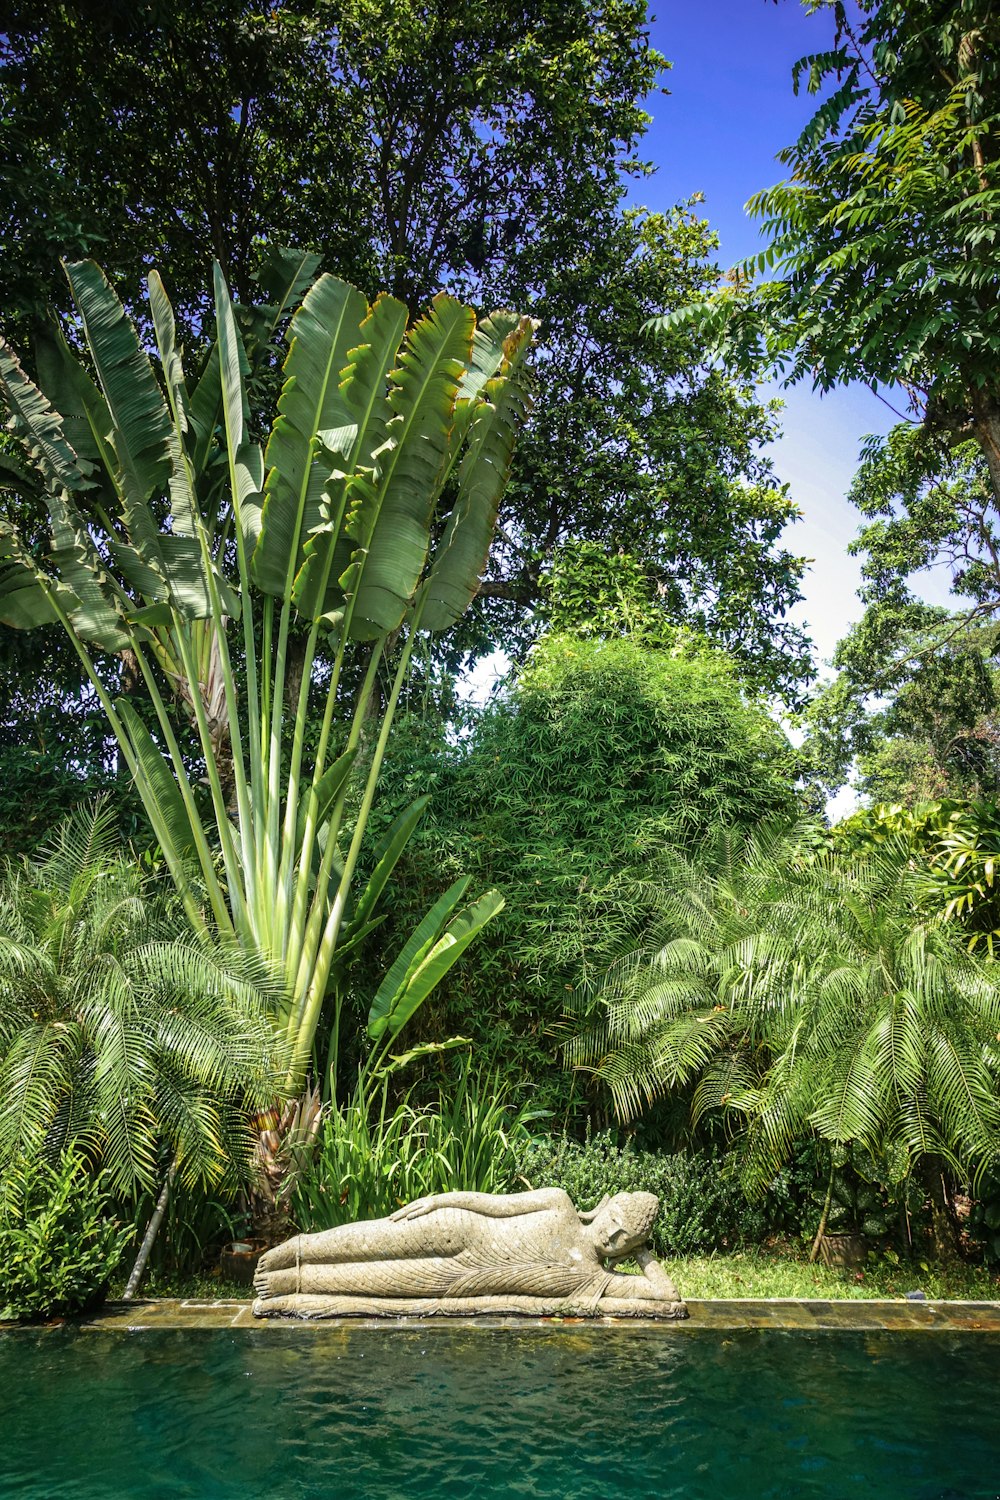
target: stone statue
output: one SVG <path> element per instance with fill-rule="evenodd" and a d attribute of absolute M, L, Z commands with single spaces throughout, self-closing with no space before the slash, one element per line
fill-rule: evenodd
<path fill-rule="evenodd" d="M 627 1316 L 649 1318 L 684 1318 L 688 1312 L 669 1277 L 646 1248 L 659 1203 L 650 1193 L 621 1193 L 580 1214 L 562 1189 L 544 1189 L 510 1195 L 458 1192 L 420 1198 L 387 1218 L 294 1237 L 261 1256 L 255 1277 L 254 1315 L 302 1317 L 441 1315 Z M 640 1265 L 641 1275 L 619 1273 L 607 1265 L 631 1255 Z"/>

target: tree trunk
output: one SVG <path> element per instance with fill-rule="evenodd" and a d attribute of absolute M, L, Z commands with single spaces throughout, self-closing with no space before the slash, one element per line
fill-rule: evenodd
<path fill-rule="evenodd" d="M 984 393 L 979 393 L 974 397 L 973 426 L 975 436 L 986 460 L 997 506 L 1000 510 L 1000 403 Z"/>
<path fill-rule="evenodd" d="M 259 1116 L 256 1122 L 258 1135 L 255 1150 L 256 1181 L 251 1196 L 251 1211 L 255 1233 L 273 1243 L 288 1237 L 289 1211 L 289 1188 L 295 1175 L 311 1158 L 323 1120 L 323 1110 L 319 1089 L 307 1086 L 302 1096 Z"/>
<path fill-rule="evenodd" d="M 129 1301 L 134 1298 L 140 1286 L 155 1239 L 165 1214 L 177 1168 L 176 1159 L 171 1165 L 168 1171 L 123 1295 L 123 1300 Z"/>
<path fill-rule="evenodd" d="M 293 717 L 296 714 L 304 670 L 308 633 L 300 628 L 290 631 L 286 648 L 285 705 Z"/>
<path fill-rule="evenodd" d="M 929 1200 L 933 1243 L 935 1254 L 942 1263 L 953 1263 L 959 1259 L 957 1219 L 953 1211 L 941 1160 L 935 1157 L 926 1157 L 923 1163 L 922 1172 L 923 1184 Z"/>
<path fill-rule="evenodd" d="M 832 1202 L 835 1171 L 835 1164 L 831 1161 L 826 1197 L 821 1214 L 818 1230 L 813 1242 L 809 1256 L 810 1265 L 815 1262 L 819 1253 L 825 1233 Z"/>

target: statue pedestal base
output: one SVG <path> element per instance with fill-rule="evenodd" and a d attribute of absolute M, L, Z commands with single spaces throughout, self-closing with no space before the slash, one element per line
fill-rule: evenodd
<path fill-rule="evenodd" d="M 261 1318 L 294 1318 L 308 1320 L 351 1317 L 367 1318 L 513 1316 L 536 1318 L 632 1318 L 662 1320 L 687 1319 L 688 1311 L 683 1301 L 646 1298 L 603 1297 L 596 1300 L 539 1297 L 523 1295 L 498 1295 L 467 1298 L 392 1298 L 298 1293 L 256 1300 L 253 1306 L 253 1316 Z"/>

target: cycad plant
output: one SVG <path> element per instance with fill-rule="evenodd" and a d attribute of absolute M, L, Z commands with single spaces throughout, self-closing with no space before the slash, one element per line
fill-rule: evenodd
<path fill-rule="evenodd" d="M 801 836 L 761 833 L 744 840 L 723 839 L 706 867 L 677 858 L 661 891 L 662 918 L 640 946 L 620 958 L 591 992 L 575 997 L 579 1030 L 566 1051 L 572 1064 L 590 1069 L 609 1086 L 621 1118 L 633 1118 L 649 1101 L 678 1086 L 693 1085 L 694 1118 L 721 1109 L 739 1133 L 744 1184 L 751 1192 L 763 1192 L 797 1141 L 810 1134 L 893 1158 L 902 1175 L 923 1163 L 930 1174 L 946 1163 L 974 1175 L 1000 1157 L 1000 982 L 992 965 L 969 955 L 950 924 L 917 916 L 921 874 L 911 867 L 905 847 L 889 845 L 859 858 L 810 851 Z"/>
<path fill-rule="evenodd" d="M 59 829 L 48 849 L 34 861 L 8 866 L 0 878 L 0 1177 L 16 1161 L 73 1150 L 84 1154 L 119 1198 L 133 1199 L 156 1184 L 165 1154 L 188 1184 L 208 1184 L 250 1168 L 251 1144 L 247 1111 L 273 1098 L 282 1059 L 276 1058 L 267 976 L 253 969 L 239 949 L 190 934 L 178 936 L 177 898 L 169 886 L 160 888 L 116 847 L 107 810 L 75 816 Z"/>
<path fill-rule="evenodd" d="M 327 274 L 314 281 L 314 258 L 275 255 L 262 276 L 274 300 L 252 315 L 233 307 L 220 269 L 215 276 L 216 339 L 196 380 L 186 376 L 169 303 L 156 273 L 149 277 L 150 317 L 159 354 L 160 379 L 117 298 L 91 261 L 66 266 L 88 358 L 76 357 L 58 329 L 39 348 L 39 385 L 28 378 L 10 347 L 0 343 L 0 390 L 27 463 L 2 459 L 11 486 L 42 501 L 49 518 L 49 550 L 40 556 L 12 524 L 0 522 L 0 620 L 22 628 L 59 620 L 71 636 L 132 774 L 194 931 L 217 931 L 275 967 L 284 988 L 279 1021 L 289 1049 L 286 1091 L 299 1091 L 309 1070 L 320 1012 L 330 998 L 334 1078 L 345 959 L 378 921 L 377 903 L 425 802 L 421 798 L 389 829 L 362 890 L 355 877 L 396 704 L 419 632 L 445 630 L 464 612 L 478 586 L 524 405 L 520 379 L 533 324 L 506 312 L 482 319 L 446 294 L 408 328 L 407 308 L 387 295 L 370 304 L 358 290 Z M 437 980 L 502 903 L 492 891 L 456 914 L 467 885 L 458 881 L 435 913 L 370 1023 L 372 1037 L 394 1037 Z M 284 384 L 265 450 L 256 439 L 261 414 L 250 409 L 246 328 L 264 341 L 306 291 L 289 325 Z M 155 738 L 127 698 L 114 698 L 94 653 L 128 651 L 145 683 L 155 714 Z M 169 708 L 171 695 L 185 704 L 197 732 L 211 810 L 204 820 L 195 771 L 185 763 Z M 306 709 L 320 661 L 326 673 L 326 703 L 313 745 Z M 297 690 L 291 691 L 290 645 L 295 621 L 306 637 Z M 377 680 L 387 664 L 395 665 L 380 721 L 373 710 Z M 343 702 L 347 683 L 360 682 L 351 710 Z"/>

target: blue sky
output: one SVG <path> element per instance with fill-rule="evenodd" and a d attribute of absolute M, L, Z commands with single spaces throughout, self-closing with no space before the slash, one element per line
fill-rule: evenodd
<path fill-rule="evenodd" d="M 759 248 L 757 225 L 743 211 L 749 196 L 786 175 L 775 154 L 794 139 L 812 111 L 814 100 L 792 92 L 791 68 L 800 56 L 829 47 L 833 31 L 829 15 L 808 16 L 796 0 L 652 0 L 652 42 L 674 65 L 663 81 L 671 93 L 646 102 L 653 121 L 645 142 L 645 154 L 658 168 L 653 179 L 636 184 L 629 196 L 658 210 L 700 191 L 706 196 L 702 212 L 720 236 L 720 262 L 727 267 Z M 820 661 L 828 659 L 847 625 L 860 614 L 858 560 L 848 556 L 846 547 L 858 529 L 859 516 L 844 498 L 856 465 L 861 439 L 870 432 L 888 430 L 896 418 L 870 391 L 858 386 L 823 397 L 802 385 L 778 393 L 786 403 L 784 435 L 773 451 L 777 472 L 805 517 L 786 534 L 793 549 L 813 558 L 799 617 L 809 623 Z M 928 578 L 920 591 L 936 602 L 946 602 L 947 579 Z"/>

